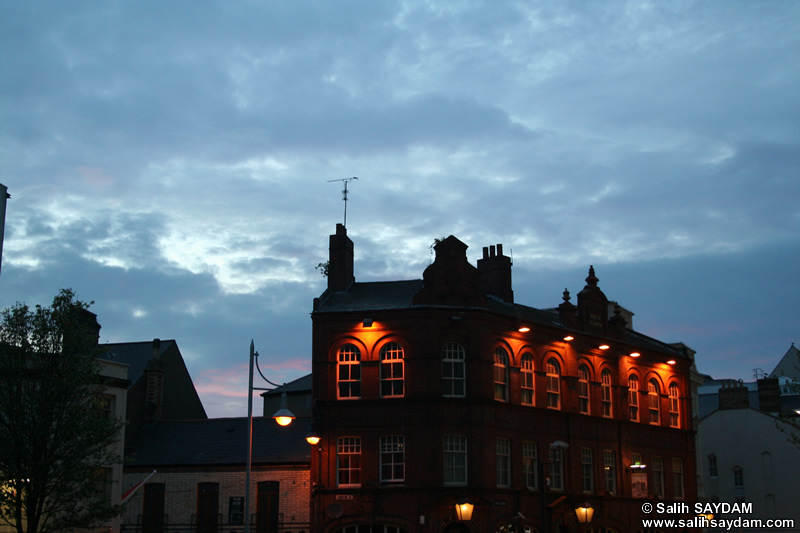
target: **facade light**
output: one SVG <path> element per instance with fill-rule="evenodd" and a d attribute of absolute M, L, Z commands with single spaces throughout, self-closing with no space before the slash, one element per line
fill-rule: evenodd
<path fill-rule="evenodd" d="M 569 342 L 575 339 L 574 338 L 572 335 L 568 335 L 563 338 L 564 341 Z"/>
<path fill-rule="evenodd" d="M 606 344 L 602 344 L 597 347 L 601 350 L 607 350 L 611 347 L 610 346 Z"/>
<path fill-rule="evenodd" d="M 587 502 L 585 502 L 575 509 L 577 517 L 579 523 L 587 523 L 591 522 L 593 516 L 594 510 L 592 506 Z"/>
<path fill-rule="evenodd" d="M 471 520 L 474 508 L 474 504 L 468 499 L 464 499 L 455 504 L 457 519 L 463 521 L 467 521 Z"/>
<path fill-rule="evenodd" d="M 640 357 L 641 354 L 638 352 L 632 352 L 628 355 L 630 355 L 630 357 L 634 357 L 635 358 Z"/>

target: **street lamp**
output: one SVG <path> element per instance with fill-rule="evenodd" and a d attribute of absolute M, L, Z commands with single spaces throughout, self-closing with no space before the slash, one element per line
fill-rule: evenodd
<path fill-rule="evenodd" d="M 463 521 L 468 521 L 472 519 L 472 517 L 474 506 L 473 502 L 468 499 L 463 499 L 455 504 L 457 519 Z"/>
<path fill-rule="evenodd" d="M 587 502 L 585 502 L 575 509 L 577 519 L 579 523 L 587 523 L 591 522 L 593 516 L 594 510 L 592 506 Z"/>
<path fill-rule="evenodd" d="M 280 386 L 272 382 L 265 377 L 258 366 L 257 358 L 259 354 L 255 351 L 253 339 L 251 339 L 250 349 L 249 372 L 248 399 L 248 450 L 246 470 L 245 495 L 245 533 L 250 533 L 250 482 L 252 463 L 252 438 L 253 434 L 252 413 L 252 396 L 254 390 L 269 391 L 275 389 L 256 387 L 253 386 L 253 373 L 254 365 L 262 379 L 274 387 Z M 272 416 L 280 426 L 285 426 L 289 424 L 296 418 L 288 408 L 288 399 L 285 391 L 282 391 L 280 409 Z"/>

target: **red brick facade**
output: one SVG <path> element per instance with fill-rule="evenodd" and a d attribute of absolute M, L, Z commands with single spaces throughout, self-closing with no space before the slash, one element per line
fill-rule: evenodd
<path fill-rule="evenodd" d="M 587 501 L 596 511 L 589 527 L 631 532 L 641 529 L 641 505 L 647 497 L 690 502 L 696 499 L 696 474 L 689 374 L 692 358 L 682 346 L 665 344 L 627 328 L 624 313 L 601 293 L 592 268 L 575 306 L 567 294 L 558 310 L 541 310 L 513 303 L 510 263 L 500 246 L 485 250 L 477 269 L 466 261 L 466 245 L 451 236 L 436 245 L 436 261 L 427 268 L 421 281 L 334 284 L 315 303 L 313 318 L 313 392 L 318 408 L 317 431 L 322 438 L 311 460 L 313 532 L 364 532 L 355 525 L 371 525 L 372 532 L 537 531 L 541 533 L 579 530 L 574 508 Z M 475 503 L 472 521 L 458 522 L 454 505 L 464 497 Z M 347 249 L 349 239 L 341 225 L 331 240 L 331 250 Z M 628 391 L 631 375 L 638 381 L 638 393 Z M 632 400 L 638 403 L 638 420 L 632 420 Z M 354 279 L 346 268 L 337 280 Z"/>

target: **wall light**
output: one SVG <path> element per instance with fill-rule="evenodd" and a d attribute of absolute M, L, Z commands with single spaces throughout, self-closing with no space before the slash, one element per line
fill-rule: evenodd
<path fill-rule="evenodd" d="M 638 352 L 632 352 L 629 354 L 631 358 L 632 357 L 637 358 L 635 357 L 640 357 L 641 354 Z"/>
<path fill-rule="evenodd" d="M 531 330 L 531 328 L 527 326 L 523 325 L 521 325 L 518 329 L 518 331 L 523 333 L 532 331 Z"/>
<path fill-rule="evenodd" d="M 568 335 L 563 338 L 564 341 L 569 342 L 575 339 L 574 338 L 574 337 L 570 335 Z"/>
<path fill-rule="evenodd" d="M 607 350 L 611 347 L 610 346 L 606 344 L 603 344 L 597 347 L 601 350 Z"/>
<path fill-rule="evenodd" d="M 592 506 L 587 502 L 585 502 L 575 509 L 577 517 L 579 523 L 587 523 L 591 522 L 593 516 L 594 510 Z"/>
<path fill-rule="evenodd" d="M 463 499 L 455 504 L 456 512 L 457 519 L 463 521 L 468 521 L 472 519 L 472 517 L 474 506 L 473 502 L 468 499 Z"/>
<path fill-rule="evenodd" d="M 667 364 L 672 365 L 676 364 L 676 361 L 673 359 L 667 361 Z"/>

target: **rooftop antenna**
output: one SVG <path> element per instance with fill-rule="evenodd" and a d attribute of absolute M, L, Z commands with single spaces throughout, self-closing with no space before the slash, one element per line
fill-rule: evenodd
<path fill-rule="evenodd" d="M 328 180 L 328 182 L 344 182 L 344 189 L 342 190 L 344 205 L 344 221 L 343 226 L 346 227 L 347 202 L 348 200 L 348 183 L 353 180 L 358 180 L 358 177 L 349 178 L 334 180 Z"/>

